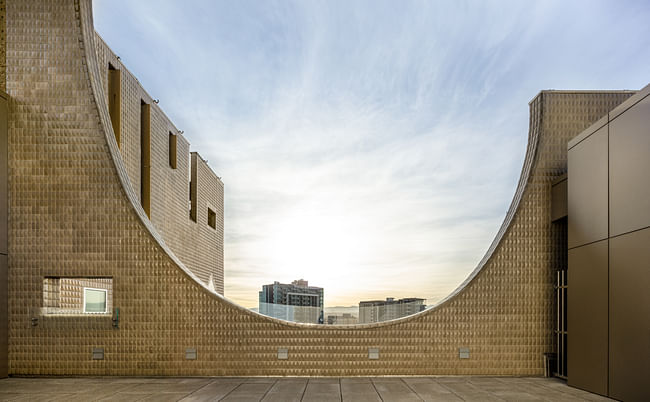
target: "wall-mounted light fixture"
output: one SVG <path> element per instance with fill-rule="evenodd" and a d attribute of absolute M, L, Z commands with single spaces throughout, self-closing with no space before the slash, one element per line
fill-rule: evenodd
<path fill-rule="evenodd" d="M 119 329 L 119 315 L 120 311 L 118 307 L 115 307 L 114 310 L 112 318 L 112 324 L 113 328 L 118 329 Z"/>

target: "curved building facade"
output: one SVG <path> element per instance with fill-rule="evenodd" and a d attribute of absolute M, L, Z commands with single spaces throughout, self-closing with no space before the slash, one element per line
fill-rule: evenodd
<path fill-rule="evenodd" d="M 94 32 L 90 0 L 38 1 L 7 1 L 3 42 L 6 47 L 7 138 L 8 146 L 8 319 L 8 373 L 18 375 L 139 375 L 318 376 L 423 375 L 543 375 L 544 353 L 554 351 L 554 281 L 556 269 L 566 260 L 566 229 L 551 224 L 551 182 L 567 170 L 567 142 L 634 93 L 630 91 L 594 92 L 542 91 L 530 103 L 530 122 L 526 155 L 517 190 L 501 229 L 482 261 L 464 283 L 437 306 L 415 315 L 390 322 L 353 326 L 324 326 L 288 323 L 253 313 L 230 302 L 209 287 L 192 269 L 161 229 L 147 215 L 127 157 L 121 153 L 111 118 L 105 79 L 106 59 L 97 56 L 102 45 Z M 98 278 L 111 280 L 111 307 L 103 314 L 43 314 L 46 278 Z"/>

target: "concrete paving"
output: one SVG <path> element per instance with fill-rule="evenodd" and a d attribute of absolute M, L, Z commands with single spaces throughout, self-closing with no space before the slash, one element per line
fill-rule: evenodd
<path fill-rule="evenodd" d="M 31 378 L 9 378 L 0 380 L 0 401 L 205 401 L 275 401 L 280 402 L 303 401 L 352 401 L 356 402 L 373 401 L 535 401 L 609 401 L 610 399 L 567 386 L 565 382 L 558 379 L 531 377 L 392 377 L 352 378 L 231 378 L 217 377 L 192 378 L 96 377 L 77 377 L 69 378 L 55 377 Z"/>

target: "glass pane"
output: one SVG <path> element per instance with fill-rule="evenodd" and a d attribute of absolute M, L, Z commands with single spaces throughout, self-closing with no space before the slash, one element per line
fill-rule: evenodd
<path fill-rule="evenodd" d="M 101 290 L 85 289 L 85 312 L 92 313 L 102 313 L 106 312 L 106 292 Z"/>

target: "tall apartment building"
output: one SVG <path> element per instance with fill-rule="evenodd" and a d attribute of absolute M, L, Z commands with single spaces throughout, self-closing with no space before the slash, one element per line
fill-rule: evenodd
<path fill-rule="evenodd" d="M 359 302 L 359 323 L 371 323 L 391 320 L 410 315 L 424 310 L 426 306 L 424 304 L 425 299 L 415 298 L 407 298 L 395 300 L 394 298 L 388 298 L 385 300 L 363 301 Z"/>
<path fill-rule="evenodd" d="M 306 280 L 301 279 L 293 281 L 291 284 L 283 284 L 276 281 L 272 284 L 264 285 L 259 293 L 259 313 L 273 317 L 295 322 L 324 324 L 324 289 L 320 287 L 310 286 Z"/>

